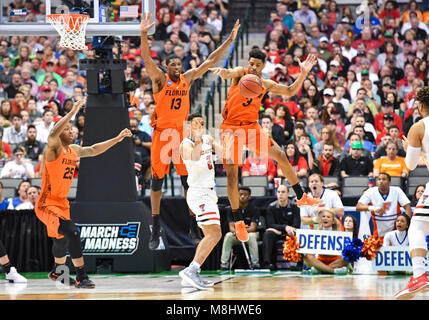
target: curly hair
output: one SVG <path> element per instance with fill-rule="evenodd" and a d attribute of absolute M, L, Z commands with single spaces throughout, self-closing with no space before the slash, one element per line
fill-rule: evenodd
<path fill-rule="evenodd" d="M 422 88 L 417 92 L 416 96 L 416 100 L 420 102 L 428 112 L 429 110 L 429 87 L 427 86 Z"/>

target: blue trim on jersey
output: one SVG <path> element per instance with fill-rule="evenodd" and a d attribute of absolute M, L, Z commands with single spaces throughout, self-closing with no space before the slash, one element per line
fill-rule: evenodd
<path fill-rule="evenodd" d="M 396 232 L 395 231 L 395 236 L 399 244 L 402 245 L 407 238 L 407 234 L 408 236 L 407 232 L 402 242 L 400 241 Z"/>
<path fill-rule="evenodd" d="M 327 188 L 323 187 L 323 191 L 320 197 L 318 198 L 321 199 L 322 199 L 323 196 L 326 189 Z M 310 190 L 311 195 L 313 196 L 312 192 Z"/>
<path fill-rule="evenodd" d="M 378 191 L 380 194 L 383 200 L 384 200 L 385 202 L 388 197 L 390 193 L 390 186 L 388 192 L 386 196 L 382 196 L 384 195 L 380 192 L 380 189 L 378 189 Z"/>

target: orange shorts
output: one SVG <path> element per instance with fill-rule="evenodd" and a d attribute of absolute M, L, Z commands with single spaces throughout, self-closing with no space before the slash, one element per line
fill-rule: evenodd
<path fill-rule="evenodd" d="M 243 148 L 244 146 L 259 157 L 263 158 L 267 155 L 269 148 L 274 145 L 272 138 L 268 136 L 261 126 L 258 122 L 245 123 L 229 122 L 226 119 L 220 126 L 221 133 L 220 134 L 222 138 L 226 134 L 234 133 L 234 143 L 233 150 L 231 150 L 231 160 L 235 165 L 242 166 L 244 161 L 243 156 Z"/>
<path fill-rule="evenodd" d="M 188 174 L 184 163 L 179 151 L 179 146 L 185 134 L 184 129 L 155 129 L 152 136 L 151 153 L 151 172 L 153 178 L 162 179 L 170 172 L 170 163 L 172 162 L 176 169 L 176 173 L 181 176 L 185 176 Z"/>
<path fill-rule="evenodd" d="M 327 265 L 328 265 L 337 260 L 341 258 L 341 256 L 322 255 L 318 255 L 317 259 L 319 260 Z"/>
<path fill-rule="evenodd" d="M 47 233 L 49 237 L 53 237 L 59 239 L 63 238 L 64 236 L 58 233 L 58 231 L 60 224 L 60 219 L 65 220 L 70 220 L 70 209 L 56 206 L 47 206 L 39 208 L 38 206 L 35 206 L 35 212 L 38 219 L 46 225 L 47 229 Z"/>

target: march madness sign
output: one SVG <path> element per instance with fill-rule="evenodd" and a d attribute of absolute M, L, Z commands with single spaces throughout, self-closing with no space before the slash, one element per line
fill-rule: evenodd
<path fill-rule="evenodd" d="M 138 249 L 140 222 L 128 222 L 123 224 L 76 224 L 80 232 L 81 243 L 82 245 L 83 254 L 90 255 L 131 255 Z"/>

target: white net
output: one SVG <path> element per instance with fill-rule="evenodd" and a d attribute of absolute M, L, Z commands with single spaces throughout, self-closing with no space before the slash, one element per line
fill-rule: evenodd
<path fill-rule="evenodd" d="M 47 19 L 60 35 L 61 37 L 60 42 L 60 46 L 65 48 L 69 48 L 75 50 L 88 50 L 88 48 L 85 44 L 86 27 L 89 20 L 89 15 L 73 14 L 53 14 L 47 16 Z"/>

